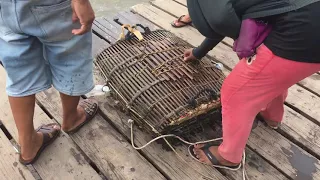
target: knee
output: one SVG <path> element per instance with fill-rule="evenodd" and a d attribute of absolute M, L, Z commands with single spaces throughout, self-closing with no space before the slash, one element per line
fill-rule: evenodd
<path fill-rule="evenodd" d="M 232 89 L 229 82 L 229 78 L 226 78 L 223 84 L 222 83 L 221 92 L 221 102 L 224 103 L 228 100 L 233 93 L 232 94 Z"/>

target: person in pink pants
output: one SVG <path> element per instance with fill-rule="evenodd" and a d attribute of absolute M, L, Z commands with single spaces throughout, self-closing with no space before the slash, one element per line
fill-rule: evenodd
<path fill-rule="evenodd" d="M 271 128 L 277 128 L 280 124 L 283 118 L 284 112 L 284 102 L 288 93 L 288 88 L 307 77 L 319 71 L 320 71 L 320 33 L 318 33 L 320 29 L 320 2 L 310 2 L 310 4 L 304 6 L 288 12 L 283 12 L 278 8 L 279 15 L 274 13 L 274 9 L 267 10 L 256 14 L 258 15 L 271 13 L 270 16 L 258 17 L 272 24 L 272 30 L 262 45 L 256 49 L 256 53 L 251 59 L 247 58 L 241 59 L 224 82 L 221 91 L 222 113 L 223 139 L 222 144 L 200 144 L 193 146 L 189 149 L 199 161 L 209 165 L 218 165 L 223 167 L 238 168 L 241 162 L 243 153 L 255 118 L 259 113 Z M 237 39 L 237 32 L 232 33 L 231 27 L 235 26 L 237 20 L 232 20 L 230 12 L 237 12 L 238 20 L 248 16 L 238 13 L 245 8 L 237 8 L 242 0 L 233 1 L 233 7 L 214 4 L 211 6 L 218 6 L 217 12 L 229 17 L 220 17 L 228 22 L 215 21 L 216 16 L 210 12 L 214 12 L 210 6 L 211 1 L 191 0 L 188 3 L 189 12 L 195 26 L 201 33 L 207 37 L 203 43 L 197 48 L 185 51 L 185 61 L 200 59 L 226 36 Z M 218 12 L 224 10 L 224 7 L 229 13 Z M 272 3 L 268 5 L 262 7 L 272 7 Z M 250 12 L 254 12 L 256 10 L 251 8 Z M 271 3 L 267 0 L 262 3 Z"/>

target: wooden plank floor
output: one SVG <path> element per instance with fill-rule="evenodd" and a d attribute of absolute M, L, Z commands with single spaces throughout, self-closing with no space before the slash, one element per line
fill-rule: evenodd
<path fill-rule="evenodd" d="M 0 179 L 42 179 L 102 179 L 147 180 L 151 179 L 196 180 L 201 179 L 206 176 L 219 180 L 226 179 L 237 180 L 242 178 L 242 171 L 228 171 L 214 168 L 197 163 L 189 157 L 185 145 L 175 147 L 182 160 L 172 151 L 167 151 L 159 144 L 155 143 L 142 150 L 137 151 L 130 145 L 130 128 L 127 121 L 130 117 L 118 110 L 115 101 L 112 97 L 98 96 L 100 112 L 94 119 L 77 133 L 71 136 L 63 134 L 46 150 L 37 163 L 31 167 L 25 168 L 18 163 L 16 153 L 11 142 L 18 142 L 18 137 L 6 94 L 2 93 L 0 97 L 0 119 L 3 123 L 3 127 L 8 130 L 12 138 L 0 130 Z M 320 74 L 316 73 L 290 88 L 286 103 L 284 120 L 280 129 L 276 131 L 270 129 L 261 123 L 252 131 L 246 149 L 247 158 L 246 167 L 249 179 L 263 180 L 284 179 L 312 180 L 320 179 Z M 193 26 L 175 29 L 169 24 L 178 17 L 187 13 L 186 0 L 156 0 L 148 4 L 144 4 L 133 6 L 132 11 L 120 12 L 114 18 L 106 17 L 96 19 L 93 28 L 93 54 L 97 54 L 107 47 L 116 42 L 120 34 L 122 24 L 134 24 L 139 23 L 148 27 L 152 30 L 165 29 L 170 31 L 194 46 L 199 45 L 204 38 Z M 35 110 L 35 126 L 44 123 L 56 122 L 62 123 L 62 111 L 59 98 L 59 93 L 53 88 L 37 95 L 37 104 Z M 232 42 L 231 38 L 226 38 L 209 53 L 207 58 L 211 58 L 224 64 L 226 68 L 224 72 L 227 76 L 239 60 L 231 48 Z M 135 144 L 139 146 L 143 145 L 153 138 L 138 128 L 134 128 L 135 138 Z M 211 134 L 217 135 L 212 128 L 208 128 L 205 133 L 196 135 L 195 139 L 205 139 L 212 138 Z M 94 69 L 96 84 L 104 83 L 98 70 Z M 5 92 L 5 80 L 0 78 L 0 92 Z M 0 77 L 6 76 L 4 70 L 0 67 Z"/>

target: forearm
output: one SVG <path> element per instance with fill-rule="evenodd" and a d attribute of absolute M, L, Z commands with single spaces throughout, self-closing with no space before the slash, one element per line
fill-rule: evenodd
<path fill-rule="evenodd" d="M 197 59 L 201 59 L 202 58 L 211 50 L 220 42 L 222 41 L 224 37 L 219 35 L 214 39 L 212 39 L 206 38 L 201 44 L 201 45 L 196 48 L 193 49 L 193 54 Z"/>

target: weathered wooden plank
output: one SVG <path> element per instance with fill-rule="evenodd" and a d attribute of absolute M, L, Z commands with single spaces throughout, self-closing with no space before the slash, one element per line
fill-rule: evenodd
<path fill-rule="evenodd" d="M 168 13 L 176 18 L 180 17 L 182 15 L 188 14 L 188 10 L 187 7 L 180 4 L 172 0 L 154 0 L 156 1 L 151 1 L 151 5 L 152 4 L 157 7 L 163 11 Z M 232 46 L 234 41 L 231 38 L 227 37 L 223 39 L 222 43 L 226 44 L 228 46 Z"/>
<path fill-rule="evenodd" d="M 92 38 L 94 43 L 92 45 L 92 52 L 94 57 L 106 47 L 110 45 L 107 42 L 96 35 L 94 34 L 92 34 Z"/>
<path fill-rule="evenodd" d="M 104 18 L 100 17 L 102 18 L 98 18 L 94 21 L 94 25 L 98 27 L 103 31 L 108 33 L 109 36 L 105 36 L 106 39 L 110 42 L 114 42 L 118 39 L 120 34 L 115 34 L 113 30 L 114 26 L 109 24 L 106 24 L 102 23 L 104 20 Z"/>
<path fill-rule="evenodd" d="M 133 6 L 133 10 L 147 19 L 151 20 L 153 22 L 159 26 L 163 28 L 167 29 L 174 33 L 178 36 L 192 44 L 192 45 L 197 46 L 198 44 L 197 40 L 201 39 L 203 37 L 196 31 L 192 30 L 192 28 L 185 28 L 177 30 L 173 28 L 171 28 L 170 21 L 175 18 L 166 13 L 152 6 L 148 5 L 138 5 L 134 7 Z M 225 48 L 225 51 L 215 51 L 214 53 L 214 49 L 221 47 L 220 43 L 218 46 L 214 48 L 211 54 L 219 60 L 226 63 L 223 64 L 232 65 L 229 67 L 234 67 L 233 63 L 237 61 L 237 57 L 233 57 L 230 62 L 229 59 L 232 55 L 230 55 L 232 50 L 228 47 L 229 48 Z M 279 164 L 278 160 L 270 156 L 268 160 L 272 162 L 276 165 Z M 260 153 L 259 151 L 263 152 L 263 149 L 258 149 L 256 150 Z M 292 175 L 289 171 L 285 172 L 291 175 Z M 260 128 L 255 129 L 259 131 Z M 318 127 L 315 124 L 314 127 Z M 304 143 L 302 139 L 301 143 Z M 305 132 L 303 133 L 307 133 L 309 132 Z M 264 139 L 267 140 L 268 142 L 268 139 Z M 303 135 L 300 136 L 303 137 Z M 250 142 L 249 145 L 250 147 Z"/>
<path fill-rule="evenodd" d="M 61 179 L 65 178 L 70 179 L 101 179 L 100 177 L 88 163 L 83 156 L 71 139 L 67 137 L 62 133 L 59 138 L 44 151 L 37 162 L 33 165 L 42 179 Z M 5 93 L 5 78 L 0 78 L 0 92 L 4 92 L 0 94 L 0 118 L 5 126 L 16 141 L 18 141 L 18 134 L 11 111 L 8 99 Z M 53 123 L 55 120 L 52 120 L 36 105 L 35 109 L 34 122 L 35 128 L 42 124 Z M 0 77 L 6 77 L 5 70 L 0 66 Z"/>
<path fill-rule="evenodd" d="M 187 0 L 173 0 L 185 6 L 187 6 Z"/>
<path fill-rule="evenodd" d="M 204 37 L 194 28 L 190 26 L 189 26 L 182 28 L 176 28 L 172 27 L 170 23 L 174 20 L 177 19 L 169 14 L 168 14 L 157 8 L 150 5 L 137 5 L 133 7 L 132 8 L 133 12 L 135 12 L 139 14 L 148 20 L 152 22 L 158 26 L 171 32 L 175 34 L 179 37 L 185 40 L 189 43 L 196 47 L 197 46 L 201 44 L 204 39 Z M 208 53 L 208 54 L 216 60 L 219 61 L 229 67 L 231 66 L 229 65 L 235 64 L 239 61 L 236 54 L 230 48 L 230 47 L 222 43 L 219 43 L 213 50 Z M 160 20 L 157 19 L 160 18 Z"/>
<path fill-rule="evenodd" d="M 286 106 L 285 107 L 285 112 L 283 121 L 283 125 L 281 127 L 281 131 L 290 136 L 301 143 L 313 152 L 317 154 L 317 156 L 319 156 L 320 148 L 320 127 L 316 125 L 300 114 L 290 108 Z"/>
<path fill-rule="evenodd" d="M 98 19 L 94 21 L 93 24 L 92 28 L 93 32 L 97 33 L 103 36 L 102 37 L 102 38 L 107 39 L 111 42 L 113 42 L 117 40 L 113 38 L 111 37 L 113 37 L 111 32 L 111 36 L 110 34 L 106 34 L 102 33 L 106 28 L 107 30 L 107 28 L 101 25 L 97 20 L 102 19 L 100 18 L 96 18 Z"/>
<path fill-rule="evenodd" d="M 152 179 L 165 179 L 157 169 L 156 169 L 136 151 L 131 146 L 114 128 L 99 115 L 97 115 L 94 119 L 83 127 L 80 131 L 73 135 L 71 137 L 80 148 L 107 178 L 114 179 L 143 179 L 147 180 Z M 51 89 L 37 95 L 37 99 L 41 104 L 41 105 L 47 109 L 58 122 L 62 123 L 62 110 L 59 103 L 59 95 L 57 91 L 53 89 Z"/>
<path fill-rule="evenodd" d="M 6 136 L 2 131 L 0 128 L 0 179 L 11 180 L 16 180 L 20 179 L 29 180 L 35 179 L 34 178 L 29 170 L 24 166 L 17 162 L 17 156 L 18 156 L 15 150 L 9 140 Z"/>
<path fill-rule="evenodd" d="M 198 173 L 194 173 L 194 170 L 190 170 L 190 166 L 184 165 L 173 153 L 163 152 L 158 145 L 150 145 L 147 149 L 142 151 L 151 159 L 155 159 L 154 163 L 159 167 L 171 178 L 176 179 L 193 179 L 198 177 L 200 175 Z M 248 149 L 248 159 L 246 167 L 248 171 L 248 175 L 254 179 L 286 179 L 282 174 L 271 166 L 265 161 L 260 158 L 254 153 Z M 99 100 L 107 105 L 101 106 L 102 113 L 104 112 L 119 130 L 125 134 L 130 138 L 129 130 L 129 126 L 126 122 L 129 117 L 109 106 L 112 101 L 107 99 L 105 100 L 101 97 L 103 99 Z M 137 129 L 135 133 L 136 139 L 136 144 L 141 145 L 147 142 L 146 139 L 151 139 L 145 134 Z M 201 164 L 199 167 L 198 163 L 193 163 L 191 168 L 201 172 L 203 174 L 207 174 L 208 169 L 201 169 L 204 168 Z M 240 171 L 236 172 L 229 171 L 227 174 L 228 177 L 235 179 L 239 179 L 243 176 Z M 177 147 L 182 154 L 187 154 L 185 145 L 181 147 Z M 254 163 L 258 158 L 260 163 L 261 164 Z M 137 20 L 142 18 L 135 14 Z M 162 154 L 158 157 L 153 154 Z M 185 159 L 189 162 L 193 160 L 190 159 Z M 179 170 L 183 168 L 183 171 Z M 103 80 L 99 81 L 102 82 Z"/>
<path fill-rule="evenodd" d="M 278 133 L 265 126 L 260 124 L 257 128 L 253 130 L 250 137 L 249 136 L 248 145 L 256 151 L 257 151 L 265 158 L 269 160 L 280 169 L 289 176 L 294 179 L 314 179 L 312 180 L 320 179 L 320 161 L 291 142 Z"/>
<path fill-rule="evenodd" d="M 306 78 L 298 83 L 301 85 L 302 85 L 302 86 L 307 88 L 315 94 L 319 96 L 320 96 L 320 74 L 316 73 L 310 76 L 311 77 Z"/>
<path fill-rule="evenodd" d="M 300 111 L 315 119 L 315 120 L 319 125 L 320 123 L 320 97 L 314 94 L 300 86 L 295 85 L 291 87 L 287 98 L 286 101 L 287 102 L 291 105 L 295 107 Z"/>
<path fill-rule="evenodd" d="M 131 12 L 125 11 L 121 11 L 123 12 L 119 12 L 114 19 L 115 21 L 120 23 L 121 24 L 131 24 L 129 25 L 138 24 L 142 24 L 142 25 L 147 27 L 152 31 L 159 29 L 161 28 L 159 27 L 137 14 L 135 14 Z M 140 28 L 139 30 L 141 30 Z"/>

